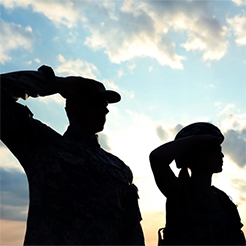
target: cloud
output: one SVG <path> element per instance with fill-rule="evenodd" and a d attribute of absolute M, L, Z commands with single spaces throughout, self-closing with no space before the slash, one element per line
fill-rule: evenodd
<path fill-rule="evenodd" d="M 64 106 L 65 102 L 65 99 L 59 94 L 53 94 L 55 95 L 51 95 L 47 97 L 48 96 L 44 97 L 39 97 L 35 99 L 38 100 L 41 102 L 46 103 L 44 104 L 49 104 L 50 102 L 54 102 L 58 104 L 63 104 Z"/>
<path fill-rule="evenodd" d="M 61 76 L 70 76 L 72 75 L 77 76 L 81 76 L 87 78 L 96 79 L 96 77 L 95 73 L 98 73 L 98 69 L 97 68 L 94 64 L 83 61 L 79 59 L 73 60 L 67 60 L 61 55 L 59 55 L 58 58 L 59 62 L 62 63 L 62 64 L 58 66 L 55 70 L 56 75 Z"/>
<path fill-rule="evenodd" d="M 223 144 L 223 150 L 226 155 L 234 162 L 240 167 L 244 167 L 246 164 L 246 135 L 245 133 L 246 129 L 245 127 L 242 131 L 230 130 L 229 130 L 224 134 L 225 138 L 225 140 Z"/>
<path fill-rule="evenodd" d="M 40 1 L 35 1 L 32 6 L 34 11 L 34 12 L 38 12 L 44 14 L 45 16 L 56 24 L 61 24 L 65 25 L 69 28 L 70 28 L 76 25 L 77 20 L 79 17 L 79 12 L 76 11 L 76 8 L 74 8 L 74 3 L 71 1 L 62 1 L 62 4 L 58 1 L 54 1 L 38 0 Z"/>
<path fill-rule="evenodd" d="M 164 130 L 162 126 L 157 126 L 156 128 L 156 132 L 161 141 L 164 141 L 168 139 L 169 134 Z"/>
<path fill-rule="evenodd" d="M 124 77 L 124 71 L 121 69 L 120 68 L 117 72 L 118 77 L 121 78 L 123 75 Z"/>
<path fill-rule="evenodd" d="M 84 24 L 91 34 L 85 41 L 85 44 L 95 50 L 100 49 L 104 49 L 110 60 L 115 63 L 119 63 L 139 57 L 148 57 L 155 58 L 158 62 L 164 66 L 167 65 L 177 69 L 182 69 L 183 67 L 181 61 L 185 59 L 185 58 L 174 53 L 175 43 L 170 39 L 164 35 L 160 35 L 156 32 L 154 20 L 147 11 L 141 8 L 141 2 L 137 2 L 137 6 L 127 11 L 123 8 L 123 12 L 116 8 L 115 13 L 116 18 L 111 18 L 109 14 L 103 16 L 102 23 L 101 25 L 95 25 L 94 21 L 88 18 Z M 100 8 L 94 10 L 100 15 Z M 104 12 L 108 12 L 107 8 Z"/>
<path fill-rule="evenodd" d="M 246 5 L 246 0 L 232 0 L 235 4 L 239 6 L 244 5 Z"/>
<path fill-rule="evenodd" d="M 98 79 L 96 74 L 100 74 L 99 70 L 97 68 L 94 64 L 83 61 L 79 59 L 73 60 L 66 60 L 62 55 L 58 55 L 58 59 L 61 64 L 55 70 L 56 75 L 61 76 L 81 76 L 87 78 L 98 80 L 100 81 L 100 79 Z M 111 80 L 107 79 L 103 79 L 102 82 L 105 86 L 108 89 L 115 90 L 122 94 L 128 98 L 133 98 L 134 96 L 134 92 L 132 91 L 125 90 L 121 88 L 120 88 Z M 55 95 L 55 96 L 47 98 L 40 100 L 53 100 L 58 103 L 60 103 L 64 101 L 59 95 Z"/>
<path fill-rule="evenodd" d="M 61 24 L 66 26 L 70 28 L 75 26 L 79 17 L 79 13 L 74 6 L 74 3 L 71 1 L 64 1 L 60 2 L 55 0 L 48 0 L 50 1 L 42 0 L 37 1 L 27 0 L 2 0 L 1 3 L 5 8 L 10 9 L 17 8 L 22 8 L 26 9 L 30 6 L 33 11 L 34 12 L 41 13 L 44 15 L 56 25 L 60 25 Z"/>
<path fill-rule="evenodd" d="M 175 137 L 176 135 L 184 126 L 180 124 L 178 124 L 173 128 L 171 129 L 171 133 L 172 132 Z"/>
<path fill-rule="evenodd" d="M 187 51 L 197 51 L 201 52 L 204 61 L 220 60 L 225 54 L 229 43 L 225 40 L 227 28 L 220 23 L 214 16 L 213 10 L 209 4 L 209 1 L 135 1 L 129 0 L 112 2 L 112 1 L 51 1 L 48 2 L 43 0 L 37 1 L 3 0 L 2 4 L 7 8 L 19 7 L 24 8 L 30 7 L 35 12 L 42 13 L 58 27 L 61 25 L 71 28 L 81 25 L 83 29 L 87 31 L 88 35 L 85 40 L 84 44 L 94 50 L 103 50 L 108 56 L 111 62 L 116 63 L 120 63 L 140 57 L 146 57 L 153 58 L 163 66 L 168 66 L 174 69 L 183 69 L 183 61 L 187 58 L 177 53 L 177 47 L 181 46 Z M 180 37 L 187 40 L 178 44 L 175 37 Z M 239 38 L 239 43 L 243 41 Z"/>
<path fill-rule="evenodd" d="M 227 21 L 229 24 L 236 38 L 236 40 L 235 41 L 238 46 L 241 46 L 246 45 L 246 16 L 240 16 L 238 15 L 233 18 L 228 18 Z"/>
<path fill-rule="evenodd" d="M 1 198 L 1 204 L 4 205 L 8 205 L 13 206 L 17 204 L 17 206 L 24 206 L 28 205 L 26 200 L 28 199 L 27 190 L 27 179 L 25 174 L 24 173 L 12 168 L 7 169 L 0 167 L 1 177 L 0 176 L 1 188 L 1 193 L 2 191 Z"/>
<path fill-rule="evenodd" d="M 163 32 L 168 33 L 174 32 L 178 34 L 186 34 L 187 38 L 186 42 L 181 44 L 181 47 L 183 47 L 188 51 L 198 51 L 203 52 L 203 61 L 212 60 L 217 60 L 221 59 L 224 55 L 228 46 L 228 42 L 225 40 L 226 30 L 225 26 L 222 26 L 218 20 L 213 17 L 213 13 L 209 11 L 208 1 L 161 1 L 153 1 L 148 3 L 148 8 L 153 12 L 151 14 L 155 20 L 156 25 L 160 33 Z"/>
<path fill-rule="evenodd" d="M 246 113 L 240 113 L 244 111 L 242 110 L 235 105 L 233 104 L 229 104 L 225 105 L 221 103 L 218 103 L 217 105 L 219 110 L 218 115 L 220 118 L 221 123 L 220 124 L 220 130 L 221 128 L 222 132 L 226 132 L 231 129 L 232 129 L 243 132 L 246 124 Z"/>
<path fill-rule="evenodd" d="M 186 42 L 180 45 L 188 51 L 199 51 L 203 52 L 203 61 L 214 60 L 220 60 L 225 54 L 227 50 L 228 45 L 228 41 L 225 40 L 226 28 L 221 26 L 218 20 L 211 18 L 205 17 L 201 17 L 195 21 L 193 24 L 192 28 L 188 30 L 187 35 L 188 33 L 188 38 Z"/>
<path fill-rule="evenodd" d="M 9 220 L 21 220 L 25 221 L 27 217 L 28 197 L 28 188 L 26 175 L 24 173 L 12 168 L 7 169 L 0 167 L 1 199 L 0 203 L 1 205 L 1 218 Z"/>
<path fill-rule="evenodd" d="M 239 197 L 239 203 L 243 203 L 246 202 L 246 188 L 245 179 L 235 178 L 231 180 L 232 187 L 236 189 L 236 190 L 240 192 Z"/>
<path fill-rule="evenodd" d="M 10 23 L 3 21 L 5 20 L 0 20 L 1 31 L 0 48 L 0 63 L 3 64 L 11 60 L 11 56 L 8 54 L 13 50 L 15 50 L 21 48 L 26 50 L 30 50 L 32 48 L 33 40 L 34 42 L 34 37 L 32 31 L 32 27 L 28 26 L 24 28 L 20 25 L 14 23 Z"/>
<path fill-rule="evenodd" d="M 174 127 L 166 126 L 166 128 L 165 129 L 162 125 L 158 125 L 156 128 L 156 133 L 160 140 L 163 141 L 172 141 L 177 133 L 184 127 L 180 124 L 178 124 Z"/>
<path fill-rule="evenodd" d="M 176 69 L 183 69 L 182 61 L 186 59 L 185 57 L 177 54 L 176 49 L 177 43 L 174 42 L 173 36 L 187 35 L 187 40 L 179 45 L 189 51 L 199 51 L 203 53 L 203 61 L 220 60 L 225 54 L 229 43 L 225 39 L 227 32 L 227 28 L 221 25 L 219 21 L 212 16 L 215 14 L 209 12 L 208 1 L 172 1 L 124 1 L 121 6 L 120 10 L 116 8 L 114 9 L 116 18 L 111 18 L 109 14 L 103 17 L 102 25 L 96 25 L 89 17 L 84 24 L 92 34 L 86 39 L 85 44 L 94 49 L 104 49 L 112 62 L 118 63 L 138 57 L 150 57 L 156 59 L 161 65 L 170 67 Z M 105 8 L 105 13 L 109 10 Z"/>
<path fill-rule="evenodd" d="M 33 0 L 1 0 L 1 4 L 6 8 L 9 9 L 13 9 L 18 7 L 27 8 L 29 4 L 30 5 L 32 1 Z"/>
<path fill-rule="evenodd" d="M 107 89 L 114 90 L 121 94 L 121 96 L 123 95 L 124 97 L 129 98 L 134 98 L 135 94 L 134 95 L 134 91 L 132 91 L 126 90 L 117 86 L 112 80 L 108 79 L 103 79 L 102 81 L 106 88 Z"/>
<path fill-rule="evenodd" d="M 226 30 L 225 26 L 222 26 L 218 20 L 214 18 L 213 13 L 209 11 L 208 1 L 181 1 L 177 3 L 176 1 L 171 2 L 171 1 L 160 2 L 156 1 L 158 2 L 153 2 L 153 6 L 155 6 L 155 11 L 159 14 L 155 21 L 161 24 L 160 29 L 164 29 L 166 33 L 173 31 L 180 34 L 184 33 L 188 36 L 186 42 L 181 44 L 181 47 L 183 47 L 188 51 L 198 51 L 203 52 L 203 60 L 217 60 L 221 58 L 225 54 L 228 44 L 226 40 L 225 41 Z"/>

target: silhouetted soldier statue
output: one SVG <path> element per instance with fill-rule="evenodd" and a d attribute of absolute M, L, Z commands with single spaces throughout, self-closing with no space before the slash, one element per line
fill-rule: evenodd
<path fill-rule="evenodd" d="M 51 67 L 43 66 L 36 71 L 21 71 L 3 74 L 1 76 L 1 119 L 2 123 L 1 138 L 4 143 L 17 158 L 24 169 L 28 179 L 30 200 L 24 245 L 144 245 L 144 237 L 140 223 L 141 215 L 139 210 L 137 189 L 132 182 L 133 176 L 129 167 L 118 158 L 102 149 L 97 140 L 97 133 L 103 130 L 108 111 L 107 107 L 108 103 L 115 103 L 121 100 L 120 95 L 114 91 L 106 90 L 102 83 L 97 81 L 80 77 L 56 77 Z M 46 96 L 59 93 L 66 99 L 66 110 L 70 125 L 63 136 L 34 118 L 32 112 L 26 107 L 16 102 L 20 97 L 25 99 L 29 97 Z"/>
<path fill-rule="evenodd" d="M 210 123 L 202 122 L 197 122 L 189 125 L 185 127 L 176 135 L 175 140 L 162 145 L 151 152 L 150 159 L 152 169 L 157 186 L 167 199 L 166 206 L 166 226 L 164 230 L 164 240 L 161 236 L 159 244 L 170 245 L 245 245 L 245 240 L 244 235 L 241 229 L 243 225 L 235 205 L 225 193 L 219 189 L 211 185 L 213 174 L 221 172 L 223 163 L 223 155 L 221 147 L 224 137 L 218 128 Z M 177 167 L 181 169 L 179 176 L 177 178 L 169 166 L 174 159 Z M 191 171 L 191 177 L 189 176 L 188 167 Z"/>

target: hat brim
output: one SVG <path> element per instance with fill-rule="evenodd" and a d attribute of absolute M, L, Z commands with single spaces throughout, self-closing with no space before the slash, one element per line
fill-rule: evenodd
<path fill-rule="evenodd" d="M 97 97 L 98 96 L 107 100 L 109 104 L 110 103 L 116 103 L 120 101 L 121 99 L 121 98 L 120 94 L 114 91 L 110 90 L 106 90 L 103 92 L 97 93 Z"/>

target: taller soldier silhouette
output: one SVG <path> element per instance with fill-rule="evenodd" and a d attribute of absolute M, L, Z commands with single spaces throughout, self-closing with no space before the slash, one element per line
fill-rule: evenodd
<path fill-rule="evenodd" d="M 19 161 L 26 173 L 29 185 L 29 196 L 30 200 L 24 245 L 144 245 L 144 237 L 140 223 L 141 216 L 138 204 L 137 187 L 132 183 L 133 177 L 131 170 L 122 160 L 102 149 L 97 140 L 97 133 L 103 130 L 106 119 L 106 115 L 109 111 L 107 107 L 108 103 L 117 103 L 121 98 L 117 92 L 106 90 L 103 84 L 97 81 L 80 77 L 71 76 L 66 78 L 55 76 L 51 67 L 43 66 L 36 71 L 20 71 L 1 74 L 1 119 L 2 123 L 1 134 L 1 139 Z M 69 126 L 63 136 L 41 122 L 33 118 L 32 112 L 26 107 L 16 102 L 20 97 L 25 99 L 29 97 L 48 96 L 59 92 L 66 100 L 66 110 L 69 121 Z"/>

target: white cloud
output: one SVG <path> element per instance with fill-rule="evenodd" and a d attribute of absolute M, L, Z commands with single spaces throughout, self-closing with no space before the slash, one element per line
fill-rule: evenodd
<path fill-rule="evenodd" d="M 187 58 L 177 53 L 176 47 L 180 45 L 188 51 L 198 51 L 202 53 L 203 60 L 207 62 L 221 59 L 225 54 L 227 49 L 228 43 L 225 39 L 227 28 L 221 25 L 219 21 L 213 17 L 214 13 L 210 10 L 208 1 L 138 1 L 127 0 L 115 2 L 111 1 L 57 1 L 53 0 L 48 2 L 43 0 L 37 1 L 4 0 L 2 4 L 7 8 L 21 7 L 24 8 L 30 7 L 35 12 L 42 13 L 57 26 L 61 24 L 69 28 L 75 27 L 81 22 L 84 28 L 90 33 L 85 40 L 85 45 L 95 50 L 102 49 L 113 63 L 119 63 L 134 59 L 138 57 L 149 57 L 155 59 L 163 66 L 169 66 L 174 69 L 183 69 L 183 61 Z M 187 40 L 181 44 L 177 43 L 173 35 L 179 36 L 187 35 Z M 76 35 L 68 36 L 68 42 L 75 42 Z M 100 21 L 100 26 L 95 19 L 95 15 Z M 239 38 L 237 42 L 241 43 L 243 41 Z M 91 14 L 92 9 L 94 14 Z"/>
<path fill-rule="evenodd" d="M 115 84 L 112 80 L 107 79 L 103 79 L 102 81 L 106 88 L 107 89 L 114 90 L 121 94 L 122 95 L 127 98 L 134 98 L 134 93 L 133 91 L 129 91 L 122 88 L 121 88 Z"/>
<path fill-rule="evenodd" d="M 240 16 L 238 15 L 233 18 L 228 18 L 227 21 L 230 25 L 232 30 L 233 31 L 236 38 L 236 40 L 235 41 L 238 46 L 241 46 L 246 45 L 246 16 Z"/>
<path fill-rule="evenodd" d="M 32 6 L 34 11 L 35 12 L 39 12 L 44 14 L 45 16 L 56 24 L 61 24 L 65 25 L 69 28 L 75 26 L 77 21 L 79 17 L 79 14 L 74 7 L 74 5 L 72 1 L 62 1 L 62 3 L 58 1 L 54 1 L 38 0 L 40 1 L 35 1 Z"/>
<path fill-rule="evenodd" d="M 128 66 L 128 69 L 131 71 L 129 72 L 134 72 L 132 71 L 136 68 L 136 64 L 134 63 L 132 63 L 132 64 Z"/>
<path fill-rule="evenodd" d="M 229 104 L 227 105 L 220 111 L 219 115 L 229 114 L 227 113 L 229 112 L 235 108 L 235 105 L 233 104 Z M 220 104 L 221 106 L 221 103 Z"/>
<path fill-rule="evenodd" d="M 97 68 L 94 64 L 83 61 L 79 59 L 75 60 L 66 60 L 62 55 L 58 55 L 58 59 L 62 64 L 58 66 L 55 70 L 55 74 L 58 76 L 81 76 L 85 78 L 96 79 L 94 80 L 99 80 L 96 75 L 96 73 L 98 74 L 99 72 Z M 114 90 L 118 92 L 122 95 L 128 98 L 132 98 L 134 97 L 134 93 L 133 91 L 129 91 L 122 88 L 119 88 L 112 80 L 108 79 L 103 79 L 101 82 L 105 85 L 106 89 Z M 53 95 L 53 96 L 46 98 L 39 98 L 45 102 L 49 102 L 49 100 L 52 100 L 56 102 L 56 103 L 60 103 L 64 102 L 63 98 L 62 98 L 58 95 Z"/>
<path fill-rule="evenodd" d="M 58 104 L 63 104 L 64 106 L 65 99 L 59 94 L 53 94 L 55 95 L 51 95 L 47 97 L 39 97 L 35 100 L 38 100 L 46 104 L 49 104 L 50 102 L 54 102 Z"/>
<path fill-rule="evenodd" d="M 221 25 L 219 21 L 215 19 L 213 14 L 208 12 L 208 1 L 202 1 L 190 2 L 188 1 L 176 2 L 164 1 L 124 1 L 121 6 L 121 12 L 117 13 L 118 18 L 114 19 L 110 18 L 104 19 L 104 26 L 98 27 L 88 18 L 85 24 L 92 34 L 86 39 L 85 44 L 94 49 L 104 49 L 112 62 L 118 63 L 138 57 L 148 57 L 155 58 L 162 66 L 169 66 L 176 69 L 183 69 L 182 61 L 186 58 L 175 53 L 176 44 L 168 33 L 172 32 L 178 35 L 185 32 L 188 37 L 186 41 L 180 45 L 188 51 L 199 51 L 203 53 L 203 60 L 208 61 L 219 60 L 225 55 L 228 45 L 226 38 L 227 28 Z"/>
<path fill-rule="evenodd" d="M 124 71 L 121 69 L 119 69 L 117 73 L 117 74 L 119 78 L 123 76 L 124 76 Z"/>
<path fill-rule="evenodd" d="M 56 75 L 61 76 L 81 76 L 86 78 L 95 79 L 96 79 L 96 77 L 95 73 L 98 73 L 98 69 L 97 68 L 94 64 L 83 61 L 79 59 L 73 60 L 66 60 L 61 54 L 60 56 L 59 54 L 58 59 L 62 64 L 58 66 L 55 70 L 56 71 Z"/>
<path fill-rule="evenodd" d="M 243 168 L 246 164 L 246 113 L 240 113 L 240 109 L 239 111 L 235 104 L 229 104 L 225 105 L 221 102 L 217 102 L 215 105 L 218 107 L 219 111 L 216 125 L 218 126 L 225 137 L 225 141 L 223 143 L 223 150 L 231 162 L 235 163 L 239 167 Z"/>
<path fill-rule="evenodd" d="M 223 144 L 223 149 L 224 151 L 232 161 L 238 165 L 238 166 L 243 167 L 246 165 L 246 134 L 243 134 L 243 133 L 246 129 L 245 127 L 242 131 L 238 131 L 230 129 L 224 134 L 225 136 L 225 140 Z"/>
<path fill-rule="evenodd" d="M 220 120 L 220 128 L 222 132 L 227 132 L 227 131 L 232 129 L 238 131 L 243 131 L 246 125 L 246 113 L 241 113 L 239 112 L 234 104 L 230 104 L 226 105 L 223 107 L 222 103 L 220 103 L 216 106 L 218 106 L 220 111 L 219 111 L 218 115 Z"/>
<path fill-rule="evenodd" d="M 41 63 L 40 59 L 39 58 L 35 58 L 34 61 L 39 64 Z"/>
<path fill-rule="evenodd" d="M 27 61 L 24 63 L 28 66 L 30 66 L 32 63 L 31 59 L 30 61 Z"/>
<path fill-rule="evenodd" d="M 188 37 L 185 43 L 181 44 L 187 51 L 191 50 L 195 50 L 203 52 L 203 60 L 217 60 L 221 58 L 225 54 L 227 47 L 227 43 L 225 39 L 226 28 L 220 24 L 218 20 L 214 18 L 212 12 L 210 13 L 208 9 L 208 1 L 181 1 L 177 3 L 176 1 L 167 1 L 163 2 L 159 1 L 155 1 L 149 3 L 148 8 L 153 9 L 153 14 L 151 11 L 150 13 L 155 21 L 156 30 L 164 33 L 175 32 L 178 34 L 186 33 Z"/>
<path fill-rule="evenodd" d="M 11 9 L 18 7 L 27 8 L 32 2 L 32 0 L 1 0 L 1 4 L 6 8 Z"/>
<path fill-rule="evenodd" d="M 0 20 L 1 29 L 0 48 L 0 63 L 3 64 L 11 60 L 11 56 L 8 54 L 13 50 L 15 50 L 20 48 L 23 49 L 30 51 L 31 50 L 34 39 L 34 38 L 31 27 L 29 26 L 25 27 L 25 28 L 20 25 L 13 23 L 9 23 L 2 20 Z"/>
<path fill-rule="evenodd" d="M 233 2 L 239 6 L 244 5 L 246 5 L 246 0 L 232 0 Z"/>
<path fill-rule="evenodd" d="M 108 90 L 109 89 L 119 91 L 120 89 L 119 88 L 112 80 L 104 79 L 103 82 L 106 86 Z"/>
<path fill-rule="evenodd" d="M 145 11 L 138 7 L 131 12 L 121 12 L 117 13 L 118 19 L 104 18 L 105 26 L 95 26 L 93 20 L 88 19 L 87 23 L 84 23 L 91 33 L 91 35 L 86 38 L 85 44 L 94 49 L 104 49 L 106 54 L 107 54 L 112 62 L 119 63 L 139 57 L 149 57 L 157 59 L 158 62 L 164 66 L 167 65 L 177 69 L 182 69 L 183 67 L 181 61 L 185 59 L 185 58 L 174 53 L 175 47 L 174 42 L 167 37 L 159 35 L 155 30 L 154 22 L 151 16 Z"/>
<path fill-rule="evenodd" d="M 58 55 L 57 59 L 58 57 L 59 62 L 64 63 L 66 61 L 64 57 L 60 54 L 61 55 Z"/>
<path fill-rule="evenodd" d="M 225 54 L 229 43 L 225 40 L 225 36 L 227 32 L 226 28 L 221 26 L 217 19 L 205 17 L 201 17 L 195 21 L 194 21 L 193 25 L 190 25 L 190 29 L 187 30 L 188 37 L 187 41 L 180 46 L 184 47 L 188 52 L 190 50 L 203 52 L 203 61 L 212 60 L 218 60 L 222 58 Z M 188 22 L 192 22 L 191 18 Z"/>
<path fill-rule="evenodd" d="M 131 12 L 133 9 L 132 8 L 134 4 L 134 0 L 124 0 L 122 6 L 121 7 L 121 11 L 124 12 Z"/>
<path fill-rule="evenodd" d="M 59 2 L 61 1 L 52 0 L 48 1 L 44 0 L 35 1 L 31 0 L 2 0 L 1 3 L 5 8 L 12 9 L 17 7 L 22 8 L 24 8 L 31 7 L 34 12 L 42 13 L 43 14 L 55 24 L 57 25 L 62 24 L 70 28 L 76 25 L 76 23 L 79 18 L 79 14 L 76 7 L 74 7 L 74 3 L 71 1 L 65 1 Z"/>

